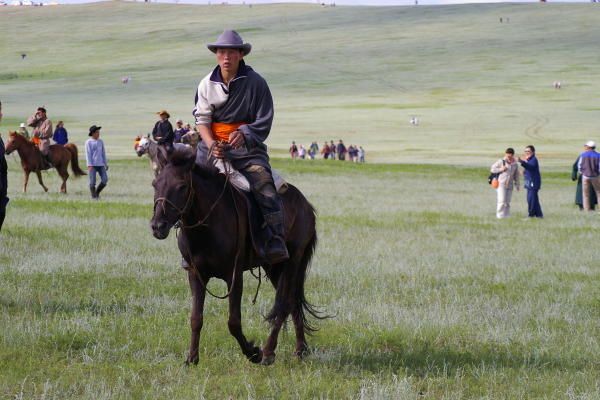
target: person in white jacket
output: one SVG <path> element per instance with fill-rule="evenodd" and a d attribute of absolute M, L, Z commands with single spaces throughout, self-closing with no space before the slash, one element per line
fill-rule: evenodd
<path fill-rule="evenodd" d="M 519 189 L 519 172 L 517 160 L 515 159 L 514 154 L 515 153 L 513 148 L 507 148 L 504 157 L 493 164 L 491 168 L 491 172 L 500 174 L 498 177 L 499 185 L 497 189 L 497 206 L 496 215 L 498 219 L 506 218 L 510 216 L 510 203 L 512 198 L 513 188 Z"/>

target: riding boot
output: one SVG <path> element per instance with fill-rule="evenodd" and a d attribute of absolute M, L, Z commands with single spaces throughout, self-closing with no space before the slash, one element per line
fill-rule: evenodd
<path fill-rule="evenodd" d="M 42 152 L 42 168 L 40 169 L 45 170 L 50 169 L 53 167 L 49 154 L 43 154 Z"/>
<path fill-rule="evenodd" d="M 271 213 L 264 216 L 266 224 L 270 228 L 272 235 L 266 244 L 265 253 L 267 260 L 272 265 L 285 261 L 289 259 L 289 255 L 284 238 L 284 229 L 283 214 L 280 210 L 279 212 Z"/>
<path fill-rule="evenodd" d="M 102 190 L 106 187 L 106 184 L 102 183 L 100 183 L 97 188 L 96 191 L 96 195 L 99 199 L 99 195 Z"/>
<path fill-rule="evenodd" d="M 89 186 L 92 199 L 97 199 L 98 197 L 97 191 L 93 185 L 91 185 Z"/>

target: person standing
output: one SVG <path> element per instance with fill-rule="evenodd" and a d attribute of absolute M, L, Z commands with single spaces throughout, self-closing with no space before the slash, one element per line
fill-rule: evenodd
<path fill-rule="evenodd" d="M 189 131 L 183 125 L 183 121 L 179 118 L 176 122 L 176 128 L 174 131 L 174 138 L 173 142 L 176 143 L 182 143 L 182 137 Z"/>
<path fill-rule="evenodd" d="M 336 151 L 338 156 L 338 159 L 344 162 L 347 151 L 347 150 L 342 140 L 340 139 L 338 143 Z"/>
<path fill-rule="evenodd" d="M 49 158 L 49 154 L 50 140 L 53 134 L 52 123 L 47 117 L 47 110 L 43 107 L 38 107 L 36 113 L 28 118 L 27 123 L 30 127 L 33 127 L 32 136 L 40 149 L 42 156 L 42 160 L 46 165 L 42 168 L 47 169 L 51 167 L 51 161 Z"/>
<path fill-rule="evenodd" d="M 579 208 L 579 210 L 583 210 L 583 199 L 582 180 L 582 176 L 579 172 L 579 163 L 580 157 L 578 156 L 572 167 L 572 180 L 577 182 L 576 188 L 575 199 L 575 203 Z M 590 184 L 589 197 L 590 195 L 590 206 L 591 210 L 595 210 L 595 208 L 598 202 L 595 190 Z"/>
<path fill-rule="evenodd" d="M 289 151 L 290 154 L 292 159 L 295 160 L 298 156 L 298 148 L 294 140 L 292 143 L 288 151 Z"/>
<path fill-rule="evenodd" d="M 584 211 L 592 211 L 590 195 L 590 190 L 594 190 L 596 193 L 596 198 L 600 198 L 600 153 L 595 151 L 596 145 L 594 141 L 587 141 L 584 146 L 584 152 L 580 153 L 578 164 L 578 170 L 582 177 L 583 207 Z"/>
<path fill-rule="evenodd" d="M 175 137 L 172 125 L 169 121 L 170 115 L 166 110 L 162 110 L 157 113 L 160 119 L 156 123 L 153 129 L 152 134 L 153 138 L 159 145 L 163 145 L 168 151 L 172 150 Z"/>
<path fill-rule="evenodd" d="M 92 125 L 89 129 L 89 133 L 90 139 L 87 140 L 85 144 L 87 165 L 89 178 L 89 186 L 92 199 L 99 199 L 100 192 L 106 187 L 108 180 L 107 172 L 108 165 L 103 141 L 99 139 L 101 126 Z M 100 176 L 101 182 L 96 188 L 96 174 Z"/>
<path fill-rule="evenodd" d="M 512 198 L 513 188 L 519 189 L 519 173 L 518 164 L 514 156 L 514 148 L 507 148 L 504 157 L 492 165 L 491 172 L 499 174 L 498 179 L 499 185 L 497 189 L 497 204 L 496 217 L 499 219 L 510 217 L 510 203 Z"/>
<path fill-rule="evenodd" d="M 313 141 L 310 146 L 309 151 L 309 155 L 310 159 L 314 160 L 316 155 L 319 151 L 319 147 L 316 141 Z"/>
<path fill-rule="evenodd" d="M 5 146 L 0 133 L 0 232 L 5 219 L 6 213 L 6 207 L 8 203 L 9 199 L 7 195 L 7 185 L 8 187 L 7 178 L 7 164 L 5 156 Z M 0 122 L 2 119 L 2 104 L 0 101 Z"/>
<path fill-rule="evenodd" d="M 265 142 L 270 133 L 274 115 L 274 109 L 272 96 L 266 80 L 245 63 L 244 58 L 251 52 L 251 43 L 244 43 L 237 31 L 225 30 L 214 43 L 208 44 L 207 48 L 216 55 L 217 66 L 201 80 L 197 89 L 193 114 L 196 121 L 196 126 L 202 139 L 198 146 L 196 161 L 200 164 L 205 164 L 210 155 L 218 159 L 227 158 L 235 169 L 241 173 L 248 179 L 252 192 L 271 234 L 264 247 L 267 261 L 272 265 L 287 260 L 289 256 L 285 240 L 283 207 L 281 199 L 275 188 Z"/>
<path fill-rule="evenodd" d="M 56 144 L 64 145 L 68 143 L 68 135 L 67 131 L 64 127 L 64 123 L 63 121 L 59 121 L 56 126 L 56 128 L 53 135 L 53 139 Z"/>
<path fill-rule="evenodd" d="M 524 186 L 527 191 L 528 213 L 528 218 L 543 218 L 543 215 L 539 199 L 538 193 L 541 187 L 541 175 L 539 169 L 539 164 L 535 153 L 535 149 L 533 145 L 528 145 L 524 151 L 524 159 L 518 158 L 519 162 L 524 169 L 524 179 L 525 183 Z"/>

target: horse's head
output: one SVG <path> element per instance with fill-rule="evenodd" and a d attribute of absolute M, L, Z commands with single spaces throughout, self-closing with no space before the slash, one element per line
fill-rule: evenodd
<path fill-rule="evenodd" d="M 5 147 L 5 154 L 9 155 L 11 153 L 19 147 L 19 137 L 21 136 L 14 131 L 9 131 L 9 137 Z"/>
<path fill-rule="evenodd" d="M 155 190 L 154 199 L 154 212 L 150 223 L 153 234 L 157 239 L 165 239 L 168 235 L 170 230 L 188 211 L 192 206 L 194 194 L 192 184 L 192 172 L 195 160 L 195 154 L 185 151 L 175 151 L 165 156 L 167 161 L 160 173 L 154 180 L 152 184 Z"/>
<path fill-rule="evenodd" d="M 150 139 L 146 137 L 140 137 L 138 142 L 138 137 L 136 137 L 136 142 L 134 146 L 134 148 L 138 157 L 140 157 L 147 153 L 150 143 Z"/>

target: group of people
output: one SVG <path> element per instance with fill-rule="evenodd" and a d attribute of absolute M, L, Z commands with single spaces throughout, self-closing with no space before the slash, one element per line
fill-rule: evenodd
<path fill-rule="evenodd" d="M 541 176 L 538 162 L 533 145 L 528 145 L 525 149 L 522 157 L 515 158 L 515 152 L 513 148 L 507 148 L 504 157 L 494 163 L 491 167 L 492 174 L 496 174 L 498 179 L 496 217 L 500 219 L 510 217 L 510 206 L 513 190 L 520 190 L 520 180 L 519 163 L 523 169 L 524 187 L 527 191 L 528 213 L 528 218 L 543 218 L 543 214 L 539 199 L 538 193 L 541 187 Z M 577 157 L 572 169 L 572 180 L 577 182 L 575 202 L 582 211 L 594 211 L 600 197 L 600 153 L 596 152 L 596 143 L 590 140 L 584 144 L 584 151 Z"/>
<path fill-rule="evenodd" d="M 513 148 L 507 148 L 504 157 L 494 163 L 491 167 L 491 172 L 497 175 L 498 182 L 497 193 L 497 202 L 496 217 L 499 219 L 510 217 L 510 205 L 512 198 L 513 189 L 519 190 L 520 186 L 520 180 L 519 163 L 524 170 L 523 174 L 524 178 L 524 187 L 527 191 L 528 213 L 528 218 L 543 218 L 543 214 L 539 200 L 538 193 L 541 187 L 541 177 L 538 160 L 535 154 L 535 148 L 532 144 L 525 147 L 523 157 L 515 158 L 515 152 Z"/>
<path fill-rule="evenodd" d="M 351 145 L 347 148 L 341 139 L 340 139 L 337 146 L 332 139 L 329 143 L 325 141 L 321 148 L 320 153 L 323 159 L 329 159 L 333 160 L 337 159 L 342 161 L 347 160 L 352 162 L 361 163 L 365 163 L 365 152 L 362 146 Z M 292 159 L 304 159 L 308 156 L 309 159 L 314 160 L 319 153 L 319 147 L 316 141 L 313 141 L 307 150 L 301 143 L 299 146 L 293 140 L 288 152 Z"/>
<path fill-rule="evenodd" d="M 191 127 L 189 123 L 184 125 L 183 120 L 179 119 L 176 122 L 176 126 L 175 130 L 169 120 L 170 115 L 166 110 L 162 110 L 156 113 L 159 117 L 152 131 L 153 138 L 158 144 L 166 147 L 168 151 L 172 150 L 174 144 L 178 143 L 187 144 L 195 148 L 199 138 L 198 133 L 195 129 Z"/>

